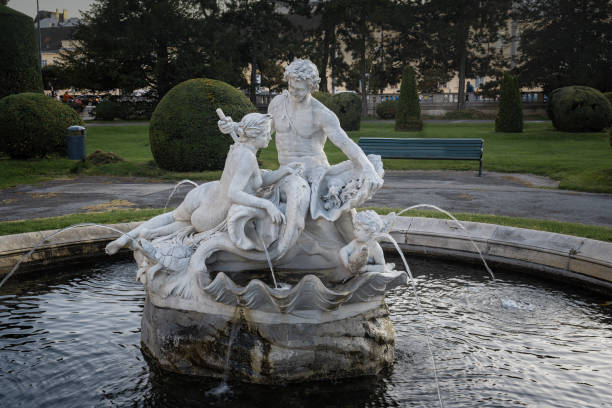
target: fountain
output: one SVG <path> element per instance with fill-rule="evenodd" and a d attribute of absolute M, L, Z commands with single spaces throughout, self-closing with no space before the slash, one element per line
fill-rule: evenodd
<path fill-rule="evenodd" d="M 336 118 L 308 95 L 316 80 L 311 64 L 303 60 L 288 67 L 289 91 L 271 102 L 270 115 L 249 114 L 237 124 L 220 112 L 219 128 L 234 139 L 221 180 L 194 186 L 178 208 L 147 221 L 106 246 L 111 254 L 126 246 L 133 250 L 138 267 L 135 284 L 132 263 L 97 264 L 39 281 L 7 282 L 21 262 L 0 282 L 0 399 L 13 405 L 52 406 L 144 405 L 149 406 L 256 406 L 263 405 L 332 406 L 603 406 L 612 384 L 608 374 L 612 357 L 610 299 L 496 270 L 496 278 L 473 243 L 493 281 L 483 277 L 482 268 L 412 258 L 410 267 L 389 232 L 395 216 L 380 217 L 371 211 L 354 211 L 381 187 L 383 171 L 379 156 L 364 156 L 339 127 Z M 281 167 L 275 171 L 259 170 L 254 153 L 268 143 L 273 125 Z M 333 167 L 328 164 L 322 149 L 327 135 L 350 159 Z M 378 241 L 392 241 L 401 258 L 386 260 Z M 61 230 L 40 241 L 25 257 Z"/>
<path fill-rule="evenodd" d="M 366 156 L 341 128 L 335 114 L 311 96 L 319 80 L 316 66 L 307 60 L 296 60 L 285 69 L 290 90 L 272 100 L 268 114 L 248 114 L 237 124 L 218 108 L 219 128 L 234 139 L 220 180 L 195 186 L 176 209 L 153 218 L 108 245 L 107 252 L 111 255 L 126 245 L 132 249 L 138 266 L 137 278 L 145 286 L 146 298 L 142 322 L 142 349 L 164 369 L 184 374 L 235 379 L 256 383 L 282 383 L 374 375 L 392 364 L 394 357 L 394 331 L 383 296 L 388 290 L 407 283 L 407 272 L 394 270 L 394 264 L 387 263 L 375 237 L 388 231 L 390 225 L 374 212 L 356 213 L 355 208 L 365 202 L 382 186 L 384 173 L 380 156 Z M 275 133 L 280 169 L 273 171 L 259 170 L 255 153 L 269 144 L 272 129 Z M 328 137 L 350 159 L 330 167 L 322 147 Z M 257 272 L 269 268 L 272 281 L 260 279 Z M 283 284 L 277 285 L 277 277 L 282 277 Z M 232 357 L 228 360 L 230 344 Z"/>

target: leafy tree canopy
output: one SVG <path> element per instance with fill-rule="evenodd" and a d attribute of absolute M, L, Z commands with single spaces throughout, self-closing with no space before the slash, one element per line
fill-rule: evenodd
<path fill-rule="evenodd" d="M 604 91 L 612 91 L 612 18 L 612 6 L 609 0 L 522 0 L 517 7 L 517 17 L 521 20 L 523 27 L 520 40 L 520 58 L 518 70 L 523 83 L 533 86 L 542 86 L 546 92 L 569 85 L 585 85 Z"/>

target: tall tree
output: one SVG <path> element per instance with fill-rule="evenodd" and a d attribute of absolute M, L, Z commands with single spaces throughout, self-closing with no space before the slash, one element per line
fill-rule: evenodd
<path fill-rule="evenodd" d="M 419 8 L 421 12 L 421 29 L 427 35 L 422 35 L 420 39 L 425 45 L 426 49 L 430 50 L 419 66 L 420 70 L 437 66 L 445 68 L 450 73 L 457 73 L 459 78 L 459 95 L 458 108 L 462 110 L 465 106 L 465 82 L 466 76 L 483 76 L 492 75 L 503 67 L 504 59 L 502 49 L 505 39 L 502 33 L 508 24 L 512 0 L 431 0 L 422 4 Z"/>
<path fill-rule="evenodd" d="M 222 17 L 226 43 L 229 38 L 238 49 L 234 63 L 244 67 L 250 67 L 250 74 L 249 87 L 251 99 L 254 103 L 258 75 L 260 76 L 262 85 L 270 85 L 277 83 L 282 74 L 280 62 L 289 60 L 292 55 L 291 44 L 297 31 L 288 18 L 288 13 L 292 10 L 290 2 L 257 0 L 231 0 L 225 3 L 225 11 Z"/>
<path fill-rule="evenodd" d="M 43 85 L 45 90 L 50 90 L 54 92 L 58 90 L 67 88 L 71 86 L 69 78 L 64 70 L 57 64 L 53 64 L 42 67 L 42 71 Z"/>
<path fill-rule="evenodd" d="M 345 50 L 351 55 L 353 62 L 353 72 L 358 73 L 360 87 L 360 91 L 362 98 L 362 116 L 368 115 L 368 105 L 367 96 L 369 92 L 368 86 L 372 67 L 371 61 L 372 49 L 379 44 L 373 34 L 384 25 L 389 15 L 394 12 L 394 5 L 391 1 L 385 0 L 354 0 L 347 4 L 343 20 L 338 31 L 345 46 Z"/>
<path fill-rule="evenodd" d="M 323 1 L 315 4 L 314 8 L 305 14 L 310 18 L 311 26 L 305 32 L 305 39 L 302 49 L 302 54 L 309 58 L 312 62 L 316 64 L 319 70 L 321 80 L 320 85 L 320 90 L 324 92 L 329 92 L 328 85 L 328 68 L 331 72 L 332 76 L 339 76 L 349 68 L 342 56 L 341 45 L 337 33 L 338 27 L 344 20 L 347 7 L 346 1 Z"/>
<path fill-rule="evenodd" d="M 223 80 L 227 77 L 234 78 L 239 66 L 220 63 L 219 55 L 215 53 L 218 40 L 219 10 L 215 2 L 204 0 L 96 0 L 88 12 L 84 14 L 82 23 L 75 32 L 76 48 L 64 55 L 62 65 L 72 72 L 73 85 L 83 88 L 101 90 L 119 88 L 129 92 L 137 88 L 150 87 L 161 97 L 175 84 L 189 78 L 205 76 Z"/>
<path fill-rule="evenodd" d="M 393 4 L 393 12 L 387 14 L 388 29 L 385 31 L 384 42 L 381 42 L 385 49 L 385 68 L 388 84 L 396 84 L 400 80 L 403 68 L 409 64 L 417 68 L 416 74 L 419 79 L 419 88 L 424 91 L 436 88 L 439 83 L 446 82 L 451 79 L 452 74 L 447 66 L 442 65 L 440 61 L 447 61 L 447 56 L 443 53 L 446 49 L 439 37 L 440 33 L 431 30 L 429 24 L 433 17 L 428 14 L 430 10 L 423 2 L 395 0 Z"/>
<path fill-rule="evenodd" d="M 517 16 L 521 22 L 520 53 L 518 71 L 523 82 L 533 86 L 542 86 L 546 92 L 568 85 L 587 85 L 603 91 L 612 91 L 612 18 L 612 6 L 609 0 L 523 0 L 517 3 Z"/>

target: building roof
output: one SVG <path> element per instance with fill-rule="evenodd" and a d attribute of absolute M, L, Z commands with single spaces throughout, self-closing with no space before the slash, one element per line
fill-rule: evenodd
<path fill-rule="evenodd" d="M 41 20 L 49 18 L 56 15 L 56 12 L 49 11 L 43 10 L 39 10 L 38 14 L 37 15 L 34 20 L 35 23 L 39 21 L 39 19 Z M 61 12 L 59 15 L 59 21 L 62 22 L 63 20 L 63 15 Z"/>

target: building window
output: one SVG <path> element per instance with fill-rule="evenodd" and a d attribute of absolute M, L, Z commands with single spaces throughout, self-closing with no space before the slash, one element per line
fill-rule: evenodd
<path fill-rule="evenodd" d="M 47 65 L 47 60 L 42 60 L 42 67 L 46 67 Z"/>

